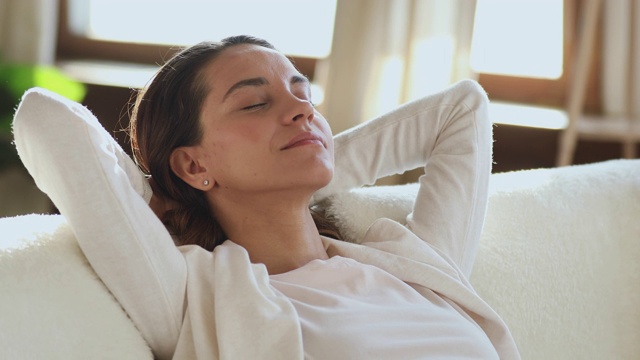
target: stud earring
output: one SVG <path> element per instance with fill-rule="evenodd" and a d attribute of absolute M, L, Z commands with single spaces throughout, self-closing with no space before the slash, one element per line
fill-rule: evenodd
<path fill-rule="evenodd" d="M 204 180 L 203 183 L 204 186 L 208 186 L 209 184 L 209 180 Z"/>

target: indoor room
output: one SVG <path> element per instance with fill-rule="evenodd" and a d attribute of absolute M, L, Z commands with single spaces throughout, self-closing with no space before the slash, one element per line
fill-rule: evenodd
<path fill-rule="evenodd" d="M 0 343 L 10 359 L 37 358 L 53 353 L 52 358 L 210 358 L 298 358 L 300 354 L 337 359 L 352 352 L 312 352 L 303 320 L 299 340 L 283 340 L 286 333 L 279 325 L 262 341 L 243 342 L 227 334 L 263 335 L 272 317 L 236 324 L 234 318 L 256 308 L 235 308 L 224 314 L 217 297 L 215 331 L 188 318 L 210 298 L 194 300 L 192 276 L 163 286 L 163 276 L 172 277 L 154 255 L 181 264 L 188 248 L 197 245 L 220 258 L 230 243 L 247 250 L 247 274 L 261 291 L 284 272 L 234 240 L 260 224 L 271 224 L 285 235 L 286 223 L 266 221 L 278 213 L 285 218 L 288 193 L 323 240 L 322 256 L 333 258 L 332 252 L 383 269 L 406 284 L 436 294 L 482 332 L 501 359 L 640 358 L 639 222 L 640 208 L 640 0 L 0 0 L 0 294 Z M 281 59 L 268 72 L 239 81 L 223 95 L 220 108 L 206 105 L 222 89 L 198 61 L 178 71 L 179 59 L 191 56 L 184 49 L 209 48 L 234 35 L 248 35 L 271 43 L 226 45 L 205 63 L 230 65 L 216 73 L 223 79 L 238 77 L 246 63 L 270 56 Z M 387 249 L 370 238 L 375 232 L 396 238 L 389 220 L 429 243 L 426 251 L 392 245 L 395 262 L 359 251 L 361 247 Z M 137 224 L 145 224 L 154 235 L 174 241 L 166 251 L 137 239 L 96 266 L 103 245 L 86 245 L 86 236 L 103 239 L 145 235 Z M 237 280 L 230 275 L 216 278 L 215 295 L 234 303 L 238 296 L 273 297 L 279 315 L 304 316 L 275 290 L 250 296 L 223 282 Z M 306 115 L 305 133 L 278 145 L 278 156 L 293 148 L 297 157 L 263 156 L 248 149 L 251 144 L 280 142 L 278 136 Z M 224 102 L 251 91 L 255 100 L 211 126 L 201 119 L 227 111 Z M 163 288 L 161 300 L 132 303 L 125 293 L 139 287 L 141 296 L 155 297 L 154 287 Z M 166 303 L 175 318 L 149 323 L 158 303 Z M 255 120 L 280 110 L 300 112 L 269 125 Z M 116 269 L 124 252 L 150 265 Z M 205 327 L 218 341 L 205 349 L 196 341 Z M 239 47 L 263 51 L 231 61 L 230 50 Z M 286 71 L 294 73 L 281 89 L 271 77 Z M 440 240 L 470 239 L 472 245 L 442 245 Z M 403 125 L 423 115 L 432 125 Z M 229 136 L 213 135 L 212 126 L 229 130 Z M 165 125 L 145 129 L 145 117 Z M 179 286 L 186 287 L 185 297 L 170 295 Z M 124 290 L 111 282 L 132 278 Z M 244 171 L 237 177 L 219 163 Z M 429 269 L 407 271 L 425 260 Z M 378 358 L 362 349 L 357 358 Z M 210 243 L 195 238 L 212 233 Z M 194 80 L 178 87 L 182 76 Z M 244 214 L 242 226 L 231 221 Z M 254 270 L 264 264 L 263 276 Z"/>

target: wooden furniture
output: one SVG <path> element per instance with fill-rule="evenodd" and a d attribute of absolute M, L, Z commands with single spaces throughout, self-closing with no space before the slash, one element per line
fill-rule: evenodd
<path fill-rule="evenodd" d="M 588 0 L 582 2 L 583 6 L 578 34 L 578 40 L 576 56 L 573 63 L 566 108 L 568 123 L 566 128 L 562 130 L 557 157 L 557 166 L 571 165 L 577 144 L 579 139 L 598 141 L 613 141 L 620 142 L 623 146 L 622 154 L 626 158 L 636 158 L 636 143 L 640 142 L 640 119 L 634 119 L 629 104 L 626 115 L 614 116 L 595 116 L 583 114 L 588 77 L 594 46 L 597 39 L 596 32 L 603 9 L 603 0 Z M 634 54 L 635 37 L 632 33 L 630 44 L 631 49 L 630 53 Z M 630 74 L 638 70 L 636 64 L 630 62 Z M 633 86 L 629 86 L 629 92 L 634 91 Z"/>

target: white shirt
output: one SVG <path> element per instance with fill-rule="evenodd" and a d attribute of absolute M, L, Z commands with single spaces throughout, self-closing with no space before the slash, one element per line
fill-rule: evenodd
<path fill-rule="evenodd" d="M 352 259 L 335 256 L 327 260 L 315 260 L 302 267 L 286 273 L 270 276 L 271 284 L 290 299 L 296 309 L 301 325 L 304 351 L 306 359 L 356 359 L 360 358 L 393 359 L 499 359 L 498 355 L 487 336 L 477 324 L 457 307 L 432 291 L 425 296 L 420 294 L 410 286 L 388 273 L 374 266 L 362 264 Z"/>

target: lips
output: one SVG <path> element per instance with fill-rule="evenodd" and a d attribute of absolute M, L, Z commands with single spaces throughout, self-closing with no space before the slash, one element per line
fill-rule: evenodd
<path fill-rule="evenodd" d="M 279 150 L 285 150 L 296 147 L 306 145 L 312 144 L 316 144 L 324 146 L 324 141 L 322 137 L 315 134 L 311 132 L 305 132 L 295 136 L 284 146 Z"/>

